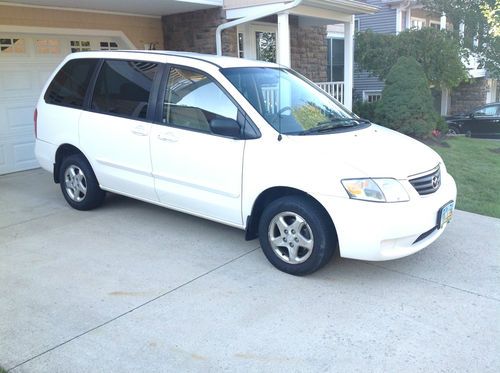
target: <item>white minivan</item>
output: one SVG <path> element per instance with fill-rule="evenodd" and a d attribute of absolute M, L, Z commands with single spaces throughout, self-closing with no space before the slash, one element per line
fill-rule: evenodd
<path fill-rule="evenodd" d="M 337 249 L 342 257 L 378 261 L 403 257 L 423 249 L 439 237 L 450 220 L 455 205 L 456 187 L 441 158 L 427 146 L 408 137 L 358 117 L 312 83 L 290 69 L 271 63 L 191 53 L 138 51 L 76 52 L 65 59 L 50 78 L 37 104 L 35 115 L 36 155 L 42 167 L 52 173 L 69 205 L 78 210 L 94 209 L 103 203 L 106 190 L 205 218 L 245 230 L 247 239 L 258 238 L 268 260 L 281 271 L 296 275 L 312 273 L 328 262 Z"/>

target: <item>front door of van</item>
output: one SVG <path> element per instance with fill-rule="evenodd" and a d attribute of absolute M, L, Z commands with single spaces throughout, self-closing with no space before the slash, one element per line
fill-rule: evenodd
<path fill-rule="evenodd" d="M 162 104 L 160 123 L 153 125 L 151 136 L 151 159 L 156 188 L 160 202 L 168 206 L 201 216 L 238 226 L 242 226 L 241 205 L 241 187 L 243 156 L 245 141 L 213 134 L 210 125 L 213 120 L 227 118 L 237 120 L 238 108 L 212 79 L 202 72 L 182 68 L 172 67 L 169 72 Z"/>
<path fill-rule="evenodd" d="M 150 156 L 150 135 L 152 123 L 148 119 L 148 107 L 154 78 L 159 68 L 159 64 L 143 61 L 105 60 L 97 78 L 91 104 L 91 111 L 84 111 L 81 116 L 79 125 L 80 141 L 82 148 L 91 162 L 101 187 L 137 198 L 154 201 L 158 201 L 154 186 Z"/>

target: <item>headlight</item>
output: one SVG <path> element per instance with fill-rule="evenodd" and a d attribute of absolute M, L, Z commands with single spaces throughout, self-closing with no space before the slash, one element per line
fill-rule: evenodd
<path fill-rule="evenodd" d="M 342 180 L 342 184 L 351 199 L 380 202 L 400 202 L 409 201 L 409 197 L 408 194 L 400 182 L 394 179 L 386 178 L 380 178 L 378 179 L 346 179 Z"/>

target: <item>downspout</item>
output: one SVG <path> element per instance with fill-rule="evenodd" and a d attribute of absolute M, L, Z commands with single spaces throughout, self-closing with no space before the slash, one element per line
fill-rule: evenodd
<path fill-rule="evenodd" d="M 230 22 L 224 23 L 218 26 L 216 30 L 216 47 L 217 55 L 222 56 L 222 31 L 229 28 L 248 22 L 256 20 L 270 15 L 288 10 L 296 7 L 301 4 L 303 0 L 295 0 L 290 3 L 278 8 L 273 8 L 273 10 L 267 10 L 262 12 L 255 15 L 243 17 Z"/>

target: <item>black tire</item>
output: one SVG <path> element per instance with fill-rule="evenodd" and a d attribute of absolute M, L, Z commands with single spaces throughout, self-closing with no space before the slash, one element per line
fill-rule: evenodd
<path fill-rule="evenodd" d="M 269 204 L 263 212 L 259 222 L 259 238 L 262 249 L 268 260 L 279 270 L 297 276 L 306 275 L 316 271 L 329 262 L 337 247 L 337 238 L 329 216 L 318 203 L 302 196 L 287 196 L 278 199 Z M 291 264 L 291 248 L 287 246 L 280 246 L 279 242 L 284 245 L 295 245 L 296 254 L 292 255 L 298 261 Z M 278 220 L 280 216 L 287 225 L 288 229 L 278 227 Z M 295 222 L 302 225 L 300 233 L 291 229 Z M 313 245 L 310 251 L 306 246 L 302 246 L 302 242 L 307 242 L 303 239 L 308 237 L 308 245 Z M 271 244 L 272 237 L 279 244 Z M 300 223 L 302 218 L 306 223 Z"/>
<path fill-rule="evenodd" d="M 460 134 L 460 132 L 457 127 L 453 126 L 449 126 L 448 131 L 448 133 L 447 134 L 452 136 Z"/>
<path fill-rule="evenodd" d="M 59 172 L 59 178 L 61 190 L 64 197 L 70 206 L 78 210 L 87 211 L 99 207 L 103 202 L 105 198 L 105 192 L 100 188 L 96 177 L 89 163 L 83 155 L 79 154 L 73 154 L 63 159 Z"/>

